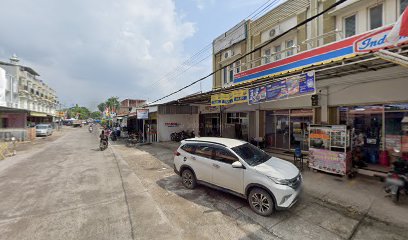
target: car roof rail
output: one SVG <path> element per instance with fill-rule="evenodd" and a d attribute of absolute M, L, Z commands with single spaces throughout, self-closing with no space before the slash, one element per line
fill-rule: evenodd
<path fill-rule="evenodd" d="M 214 144 L 222 146 L 227 147 L 227 145 L 220 143 L 210 141 L 202 140 L 185 139 L 184 141 L 187 142 L 191 142 L 191 143 L 195 142 L 200 143 L 207 143 Z"/>

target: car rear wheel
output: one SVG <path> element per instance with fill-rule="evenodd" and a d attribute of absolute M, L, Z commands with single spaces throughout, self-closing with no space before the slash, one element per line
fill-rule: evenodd
<path fill-rule="evenodd" d="M 269 193 L 264 190 L 260 188 L 255 188 L 250 191 L 248 198 L 248 200 L 249 204 L 252 210 L 258 214 L 264 216 L 268 216 L 272 214 L 274 210 L 274 203 L 272 198 Z"/>
<path fill-rule="evenodd" d="M 189 169 L 184 169 L 186 170 L 183 170 L 181 175 L 182 177 L 182 183 L 185 187 L 189 189 L 193 189 L 195 188 L 197 184 L 195 176 L 193 172 Z"/>

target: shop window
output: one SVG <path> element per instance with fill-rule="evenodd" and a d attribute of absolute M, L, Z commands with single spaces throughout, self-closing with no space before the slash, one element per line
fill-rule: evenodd
<path fill-rule="evenodd" d="M 383 4 L 380 4 L 376 6 L 369 9 L 369 24 L 370 30 L 373 29 L 383 26 Z"/>
<path fill-rule="evenodd" d="M 277 61 L 281 59 L 281 52 L 280 54 L 281 49 L 281 45 L 278 45 L 274 47 L 275 55 L 274 54 L 275 61 Z"/>
<path fill-rule="evenodd" d="M 408 0 L 399 0 L 399 13 L 402 14 L 405 9 L 408 5 Z"/>
<path fill-rule="evenodd" d="M 293 50 L 294 42 L 293 40 L 289 40 L 287 41 L 286 42 L 286 49 L 288 49 L 286 52 L 286 56 L 288 57 L 292 55 L 293 55 L 294 51 Z"/>
<path fill-rule="evenodd" d="M 247 124 L 247 113 L 227 113 L 227 123 L 230 124 L 240 123 L 241 124 Z"/>
<path fill-rule="evenodd" d="M 356 33 L 356 15 L 354 15 L 344 18 L 344 25 L 345 33 L 344 33 L 346 38 L 349 37 L 354 36 Z"/>

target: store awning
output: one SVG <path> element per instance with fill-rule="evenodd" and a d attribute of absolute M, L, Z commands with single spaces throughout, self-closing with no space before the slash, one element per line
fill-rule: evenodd
<path fill-rule="evenodd" d="M 36 112 L 30 112 L 30 116 L 35 117 L 47 117 L 48 115 L 46 113 Z"/>

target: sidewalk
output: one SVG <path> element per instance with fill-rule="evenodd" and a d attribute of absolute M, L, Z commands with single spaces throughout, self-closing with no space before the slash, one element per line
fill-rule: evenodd
<path fill-rule="evenodd" d="M 389 197 L 388 198 L 383 190 L 383 183 L 378 180 L 378 178 L 369 177 L 359 174 L 354 179 L 348 179 L 346 176 L 342 177 L 321 172 L 311 171 L 305 165 L 302 173 L 304 181 L 304 192 L 316 198 L 334 205 L 339 205 L 347 208 L 352 212 L 356 212 L 369 217 L 385 222 L 394 224 L 401 227 L 408 227 L 408 197 L 402 196 L 398 205 L 394 204 Z M 153 144 L 174 151 L 179 146 L 179 142 L 162 142 Z M 294 157 L 287 155 L 271 153 L 274 156 L 292 162 Z"/>

